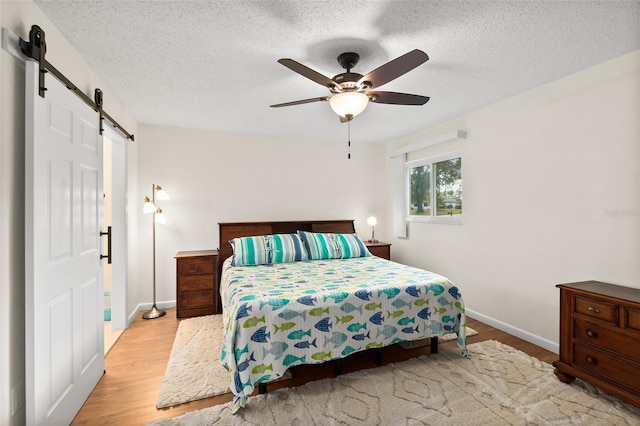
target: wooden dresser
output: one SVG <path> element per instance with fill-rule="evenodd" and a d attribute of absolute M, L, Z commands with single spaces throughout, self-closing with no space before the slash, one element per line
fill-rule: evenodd
<path fill-rule="evenodd" d="M 553 363 L 556 375 L 561 381 L 569 383 L 577 378 L 640 408 L 640 289 L 625 287 L 594 281 L 587 281 L 556 285 L 560 290 L 560 359 Z"/>
<path fill-rule="evenodd" d="M 390 260 L 390 245 L 392 244 L 378 241 L 374 242 L 370 242 L 364 239 L 364 243 L 372 254 L 385 259 Z"/>
<path fill-rule="evenodd" d="M 176 286 L 177 308 L 176 318 L 184 318 L 219 313 L 219 292 L 217 278 L 218 250 L 203 250 L 201 251 L 182 251 L 175 254 L 177 275 Z"/>

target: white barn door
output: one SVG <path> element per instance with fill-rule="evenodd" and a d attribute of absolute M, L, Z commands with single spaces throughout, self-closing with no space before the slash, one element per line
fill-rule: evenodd
<path fill-rule="evenodd" d="M 26 64 L 25 194 L 26 214 L 25 222 L 26 274 L 25 302 L 26 374 L 26 424 L 69 424 L 73 419 L 101 377 L 104 371 L 103 336 L 103 275 L 100 257 L 100 233 L 103 223 L 102 138 L 99 134 L 98 115 L 51 74 L 46 75 L 46 98 L 38 96 L 38 64 L 28 60 Z"/>

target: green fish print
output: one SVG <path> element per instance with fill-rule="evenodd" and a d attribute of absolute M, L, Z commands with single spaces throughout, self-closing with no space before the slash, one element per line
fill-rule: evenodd
<path fill-rule="evenodd" d="M 388 318 L 396 318 L 401 316 L 405 313 L 404 312 L 403 310 L 396 310 L 398 311 L 390 312 L 392 311 L 387 311 Z"/>
<path fill-rule="evenodd" d="M 306 362 L 306 355 L 301 357 L 297 357 L 290 354 L 289 354 L 284 358 L 283 363 L 283 365 L 288 367 L 289 366 L 294 363 L 302 363 L 302 364 Z"/>
<path fill-rule="evenodd" d="M 436 314 L 442 314 L 446 312 L 447 312 L 447 308 L 441 307 L 443 308 L 434 308 L 433 311 Z"/>
<path fill-rule="evenodd" d="M 404 326 L 405 326 L 410 323 L 415 323 L 415 317 L 410 317 L 412 318 L 407 317 L 400 319 L 398 322 L 399 325 Z"/>
<path fill-rule="evenodd" d="M 326 313 L 327 314 L 329 314 L 329 308 L 324 309 L 322 308 L 315 308 L 308 312 L 312 316 L 320 316 Z"/>
<path fill-rule="evenodd" d="M 377 348 L 383 347 L 383 343 L 373 342 L 371 342 L 366 345 L 366 349 Z"/>
<path fill-rule="evenodd" d="M 265 316 L 260 317 L 262 318 L 254 317 L 250 318 L 245 321 L 243 325 L 243 328 L 247 328 L 254 327 L 259 323 L 261 322 L 265 322 Z"/>
<path fill-rule="evenodd" d="M 353 333 L 357 332 L 362 329 L 366 329 L 367 324 L 365 323 L 359 324 L 361 323 L 356 323 L 349 325 L 347 328 L 347 330 Z"/>
<path fill-rule="evenodd" d="M 341 323 L 345 324 L 353 320 L 354 318 L 354 316 L 350 315 L 346 315 L 342 317 L 341 318 L 336 316 L 336 320 L 335 322 L 336 324 Z"/>
<path fill-rule="evenodd" d="M 261 364 L 256 366 L 251 370 L 252 372 L 252 374 L 262 374 L 266 371 L 269 370 L 273 371 L 273 364 L 265 365 L 266 364 Z"/>
<path fill-rule="evenodd" d="M 279 331 L 286 331 L 296 326 L 296 323 L 294 322 L 287 322 L 280 325 L 281 326 L 275 325 L 274 326 L 274 330 L 275 328 L 274 334 L 275 334 Z"/>
<path fill-rule="evenodd" d="M 382 308 L 382 304 L 380 303 L 377 304 L 373 302 L 366 304 L 364 309 L 372 311 L 373 310 L 380 309 Z"/>
<path fill-rule="evenodd" d="M 464 307 L 462 306 L 460 302 L 456 301 L 454 304 L 455 307 L 459 309 L 463 314 L 465 311 Z"/>
<path fill-rule="evenodd" d="M 428 299 L 420 299 L 415 301 L 414 300 L 414 304 L 419 307 L 430 304 Z"/>
<path fill-rule="evenodd" d="M 301 329 L 292 332 L 287 335 L 288 339 L 293 340 L 299 340 L 303 338 L 305 336 L 311 336 L 311 329 L 305 331 Z"/>
<path fill-rule="evenodd" d="M 331 352 L 320 352 L 316 353 L 311 355 L 311 356 L 314 360 L 321 361 L 328 358 L 331 358 Z"/>

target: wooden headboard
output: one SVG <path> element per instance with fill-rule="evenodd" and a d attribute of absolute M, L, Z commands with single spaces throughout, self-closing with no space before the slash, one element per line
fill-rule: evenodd
<path fill-rule="evenodd" d="M 253 222 L 219 223 L 219 252 L 218 277 L 219 279 L 222 265 L 225 260 L 233 254 L 232 245 L 228 242 L 234 238 L 250 236 L 289 233 L 295 233 L 299 230 L 315 232 L 342 233 L 355 233 L 354 220 L 308 220 L 306 221 L 287 221 L 265 222 Z"/>

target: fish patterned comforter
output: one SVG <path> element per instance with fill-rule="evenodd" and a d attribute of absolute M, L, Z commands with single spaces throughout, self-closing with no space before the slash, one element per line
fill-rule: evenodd
<path fill-rule="evenodd" d="M 221 352 L 221 361 L 230 374 L 230 386 L 234 400 L 234 413 L 243 406 L 257 384 L 271 381 L 282 376 L 289 367 L 301 364 L 313 364 L 344 357 L 354 352 L 455 332 L 458 336 L 457 343 L 466 357 L 466 320 L 462 296 L 457 288 L 446 278 L 431 272 L 388 261 L 374 256 L 349 259 L 317 260 L 269 265 L 232 267 L 228 258 L 224 263 L 220 287 L 223 306 L 225 334 Z"/>

